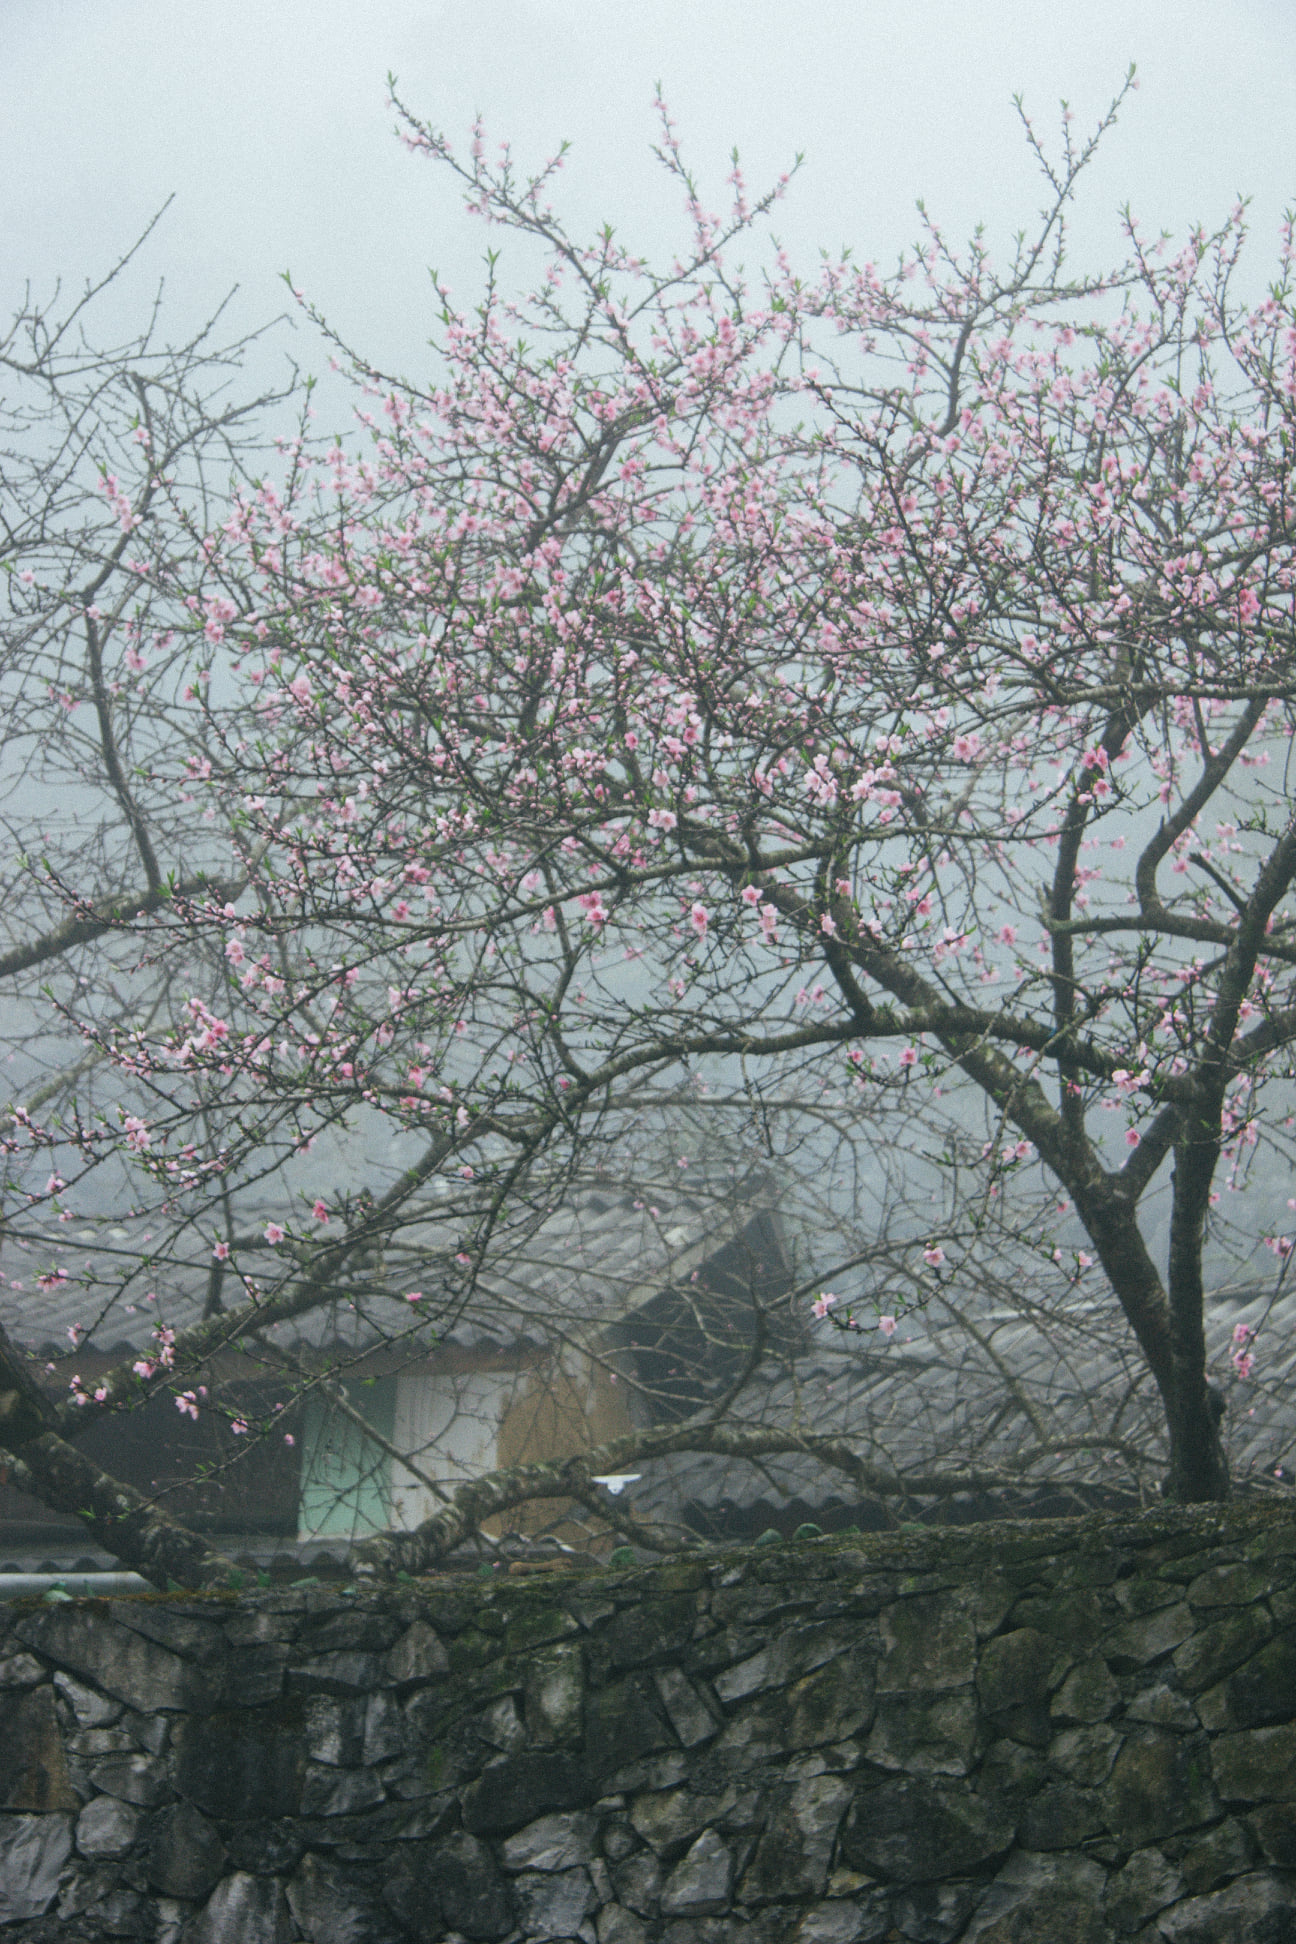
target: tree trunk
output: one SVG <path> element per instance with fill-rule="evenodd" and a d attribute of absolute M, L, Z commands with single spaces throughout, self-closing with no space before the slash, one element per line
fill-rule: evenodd
<path fill-rule="evenodd" d="M 186 1588 L 226 1583 L 238 1573 L 233 1561 L 209 1547 L 201 1537 L 168 1518 L 131 1487 L 113 1478 L 52 1431 L 24 1443 L 10 1470 L 12 1481 L 54 1510 L 74 1515 L 109 1553 L 164 1591 L 171 1584 Z"/>
<path fill-rule="evenodd" d="M 109 1553 L 163 1590 L 173 1583 L 186 1588 L 225 1582 L 237 1571 L 233 1562 L 207 1545 L 200 1537 L 168 1518 L 134 1489 L 111 1476 L 58 1434 L 56 1408 L 34 1381 L 22 1357 L 0 1327 L 0 1448 L 12 1453 L 11 1481 L 53 1510 L 74 1515 Z"/>
<path fill-rule="evenodd" d="M 1220 1150 L 1218 1129 L 1223 1090 L 1215 1090 L 1191 1118 L 1207 1130 L 1184 1139 L 1175 1148 L 1168 1272 L 1172 1344 L 1172 1393 L 1165 1396 L 1170 1439 L 1170 1470 L 1163 1488 L 1168 1499 L 1186 1503 L 1226 1499 L 1231 1495 L 1228 1468 L 1220 1435 L 1224 1398 L 1207 1382 L 1203 1258 L 1206 1214 Z"/>
<path fill-rule="evenodd" d="M 1172 1288 L 1170 1298 L 1149 1255 L 1132 1206 L 1094 1183 L 1077 1183 L 1073 1188 L 1076 1206 L 1158 1386 L 1166 1418 L 1170 1460 L 1162 1491 L 1167 1500 L 1179 1503 L 1218 1502 L 1231 1497 L 1229 1472 L 1219 1429 L 1224 1404 L 1207 1382 L 1200 1271 L 1200 1245 L 1196 1254 L 1196 1284 L 1172 1245 Z"/>
<path fill-rule="evenodd" d="M 1227 1500 L 1231 1495 L 1231 1480 L 1220 1434 L 1224 1405 L 1222 1397 L 1207 1381 L 1203 1373 L 1184 1373 L 1188 1378 L 1182 1397 L 1165 1398 L 1170 1447 L 1170 1466 L 1162 1488 L 1166 1500 L 1185 1504 Z"/>

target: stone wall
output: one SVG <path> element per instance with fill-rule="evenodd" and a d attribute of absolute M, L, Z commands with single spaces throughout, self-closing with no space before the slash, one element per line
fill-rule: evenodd
<path fill-rule="evenodd" d="M 1296 1527 L 1283 1511 L 1232 1510 L 783 1544 L 693 1555 L 658 1567 L 247 1594 L 27 1604 L 0 1609 L 0 1940 L 146 1938 L 196 1944 L 407 1944 L 411 1941 L 584 1939 L 586 1944 L 869 1944 L 873 1941 L 1086 1944 L 1133 1937 L 1182 1944 L 1277 1944 L 1296 1938 Z"/>

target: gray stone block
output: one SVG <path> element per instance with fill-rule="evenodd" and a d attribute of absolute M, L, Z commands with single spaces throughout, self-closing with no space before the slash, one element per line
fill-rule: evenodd
<path fill-rule="evenodd" d="M 1122 1936 L 1140 1930 L 1145 1923 L 1184 1895 L 1185 1885 L 1181 1874 L 1157 1848 L 1146 1848 L 1133 1853 L 1123 1868 L 1109 1877 L 1104 1896 L 1104 1912 L 1113 1929 Z"/>
<path fill-rule="evenodd" d="M 75 1828 L 75 1842 L 78 1853 L 92 1861 L 114 1860 L 125 1856 L 135 1844 L 142 1818 L 141 1810 L 110 1795 L 99 1795 L 92 1798 L 78 1816 Z"/>
<path fill-rule="evenodd" d="M 1196 1731 L 1201 1725 L 1198 1711 L 1187 1697 L 1163 1683 L 1157 1683 L 1152 1686 L 1141 1690 L 1130 1699 L 1125 1708 L 1126 1719 L 1188 1732 Z"/>
<path fill-rule="evenodd" d="M 0 1810 L 42 1813 L 74 1810 L 78 1807 L 61 1738 L 53 1686 L 47 1683 L 24 1690 L 0 1694 Z"/>
<path fill-rule="evenodd" d="M 642 1919 L 621 1905 L 608 1905 L 599 1912 L 597 1928 L 598 1944 L 649 1944 L 649 1933 Z"/>
<path fill-rule="evenodd" d="M 212 1716 L 185 1719 L 176 1730 L 175 1786 L 178 1792 L 214 1820 L 272 1820 L 299 1812 L 306 1753 L 300 1711 L 289 1708 L 222 1712 Z"/>
<path fill-rule="evenodd" d="M 140 1753 L 116 1753 L 91 1762 L 89 1772 L 94 1785 L 98 1790 L 126 1801 L 146 1807 L 154 1807 L 170 1798 L 172 1791 L 165 1762 L 156 1757 Z"/>
<path fill-rule="evenodd" d="M 534 1746 L 575 1745 L 582 1739 L 584 1688 L 583 1658 L 579 1644 L 569 1644 L 551 1648 L 535 1656 L 527 1669 L 524 1706 L 527 1735 Z"/>
<path fill-rule="evenodd" d="M 274 1880 L 236 1871 L 219 1882 L 201 1912 L 188 1924 L 182 1934 L 182 1944 L 288 1944 L 293 1931 L 281 1886 Z"/>
<path fill-rule="evenodd" d="M 345 1695 L 366 1694 L 378 1685 L 383 1671 L 383 1663 L 377 1655 L 359 1650 L 342 1650 L 293 1661 L 286 1676 L 289 1692 Z"/>
<path fill-rule="evenodd" d="M 717 1831 L 707 1830 L 700 1835 L 673 1870 L 662 1888 L 660 1904 L 663 1917 L 701 1917 L 718 1915 L 727 1909 L 733 1884 L 734 1863 L 732 1854 Z"/>
<path fill-rule="evenodd" d="M 877 1687 L 879 1694 L 907 1689 L 932 1690 L 969 1686 L 976 1672 L 976 1631 L 969 1602 L 952 1589 L 950 1595 L 926 1594 L 898 1602 L 880 1615 L 883 1656 L 878 1666 Z"/>
<path fill-rule="evenodd" d="M 80 1727 L 90 1729 L 108 1726 L 118 1721 L 123 1714 L 123 1704 L 102 1694 L 63 1672 L 56 1672 L 53 1678 L 54 1685 L 71 1707 Z"/>
<path fill-rule="evenodd" d="M 207 1897 L 219 1877 L 227 1855 L 215 1825 L 189 1803 L 181 1802 L 165 1809 L 154 1819 L 150 1828 L 147 1867 L 148 1882 L 167 1896 L 194 1901 Z"/>
<path fill-rule="evenodd" d="M 903 1884 L 966 1874 L 1006 1853 L 1013 1839 L 1016 1822 L 1007 1804 L 975 1795 L 956 1786 L 942 1786 L 917 1778 L 904 1777 L 859 1791 L 842 1832 L 842 1851 L 847 1864 Z"/>
<path fill-rule="evenodd" d="M 501 1874 L 488 1845 L 474 1837 L 460 1831 L 435 1842 L 409 1844 L 399 1856 L 384 1888 L 384 1899 L 403 1925 L 421 1939 L 438 1940 L 450 1929 L 477 1939 L 503 1939 L 514 1927 L 515 1905 L 511 1885 Z"/>
<path fill-rule="evenodd" d="M 1221 1890 L 1182 1901 L 1158 1917 L 1156 1925 L 1165 1944 L 1293 1944 L 1296 1939 L 1296 1889 L 1269 1876 L 1254 1874 L 1239 1878 Z"/>
<path fill-rule="evenodd" d="M 60 1874 L 73 1849 L 72 1816 L 65 1814 L 0 1815 L 0 1923 L 11 1923 L 45 1914 L 57 1898 Z"/>
<path fill-rule="evenodd" d="M 517 1753 L 493 1763 L 463 1791 L 462 1804 L 465 1827 L 475 1835 L 507 1835 L 527 1825 L 547 1811 L 584 1807 L 595 1794 L 583 1764 L 574 1756 L 564 1751 Z"/>
<path fill-rule="evenodd" d="M 525 1870 L 555 1872 L 580 1865 L 588 1867 L 594 1858 L 597 1825 L 594 1817 L 584 1812 L 546 1815 L 505 1840 L 500 1851 L 504 1869 L 514 1872 Z"/>
<path fill-rule="evenodd" d="M 1229 1800 L 1259 1801 L 1268 1798 L 1287 1800 L 1296 1798 L 1296 1721 L 1283 1725 L 1217 1736 L 1211 1745 L 1211 1762 L 1216 1782 L 1222 1796 Z"/>
<path fill-rule="evenodd" d="M 645 1917 L 654 1917 L 658 1912 L 663 1875 L 662 1865 L 653 1853 L 640 1853 L 616 1863 L 610 1872 L 617 1898 L 635 1912 Z"/>
<path fill-rule="evenodd" d="M 340 1767 L 354 1767 L 363 1759 L 367 1702 L 364 1697 L 339 1698 L 331 1695 L 315 1695 L 307 1701 L 304 1713 L 304 1730 L 307 1751 L 312 1761 Z"/>
<path fill-rule="evenodd" d="M 31 1655 L 22 1651 L 0 1657 L 0 1692 L 26 1689 L 46 1681 L 49 1677 L 47 1669 Z"/>
<path fill-rule="evenodd" d="M 1119 1708 L 1121 1701 L 1120 1689 L 1105 1661 L 1099 1655 L 1092 1655 L 1081 1661 L 1066 1678 L 1050 1703 L 1050 1712 L 1053 1719 L 1061 1722 L 1089 1723 L 1107 1719 Z"/>
<path fill-rule="evenodd" d="M 1136 1727 L 1126 1739 L 1102 1794 L 1109 1828 L 1124 1844 L 1135 1849 L 1174 1833 L 1211 1822 L 1220 1812 L 1204 1738 L 1188 1738 L 1170 1731 Z"/>
<path fill-rule="evenodd" d="M 450 1662 L 444 1646 L 434 1629 L 423 1620 L 415 1620 L 405 1631 L 387 1653 L 385 1665 L 387 1676 L 398 1686 L 411 1686 L 442 1677 L 449 1672 Z"/>
<path fill-rule="evenodd" d="M 824 1895 L 837 1833 L 853 1792 L 851 1785 L 839 1777 L 824 1775 L 802 1781 L 772 1813 L 741 1885 L 742 1900 L 754 1904 L 789 1898 L 812 1898 Z"/>
<path fill-rule="evenodd" d="M 913 1774 L 962 1776 L 969 1772 L 978 1734 L 978 1713 L 973 1689 L 879 1695 L 873 1727 L 864 1746 L 865 1759 L 879 1767 Z"/>
<path fill-rule="evenodd" d="M 881 1944 L 891 1930 L 889 1897 L 867 1895 L 859 1898 L 836 1899 L 813 1905 L 800 1918 L 792 1935 L 791 1944 Z"/>
<path fill-rule="evenodd" d="M 96 1607 L 75 1605 L 51 1607 L 23 1617 L 14 1631 L 39 1653 L 142 1713 L 161 1708 L 201 1712 L 217 1704 L 220 1688 L 197 1664 L 174 1653 L 138 1631 L 112 1621 Z"/>
<path fill-rule="evenodd" d="M 691 1749 L 712 1738 L 718 1730 L 721 1722 L 709 1701 L 681 1669 L 670 1667 L 653 1670 L 653 1678 L 665 1712 L 682 1746 Z"/>
<path fill-rule="evenodd" d="M 1036 1855 L 1017 1850 L 998 1873 L 964 1932 L 964 1944 L 1110 1944 L 1113 1934 L 1100 1913 L 1106 1873 L 1098 1863 L 1084 1856 Z"/>
<path fill-rule="evenodd" d="M 307 1853 L 287 1887 L 287 1899 L 293 1918 L 311 1944 L 403 1944 L 398 1927 L 392 1916 L 366 1884 L 348 1874 L 344 1868 L 313 1853 Z"/>
<path fill-rule="evenodd" d="M 597 1907 L 597 1899 L 588 1871 L 580 1866 L 556 1872 L 525 1873 L 517 1877 L 513 1886 L 517 1904 L 517 1921 L 525 1936 L 535 1940 L 566 1939 L 575 1936 Z"/>
<path fill-rule="evenodd" d="M 682 1788 L 663 1791 L 645 1791 L 634 1796 L 629 1807 L 630 1821 L 637 1834 L 661 1857 L 673 1863 L 705 1828 L 718 1823 L 738 1803 L 737 1791 L 731 1787 L 714 1794 Z"/>
<path fill-rule="evenodd" d="M 892 1914 L 897 1932 L 914 1944 L 948 1944 L 960 1934 L 968 1918 L 984 1894 L 984 1885 L 968 1882 L 929 1883 L 901 1893 L 892 1900 Z"/>
<path fill-rule="evenodd" d="M 1117 1669 L 1140 1667 L 1163 1658 L 1192 1637 L 1196 1627 L 1195 1615 L 1187 1604 L 1181 1602 L 1131 1617 L 1108 1633 L 1102 1643 L 1103 1656 Z"/>

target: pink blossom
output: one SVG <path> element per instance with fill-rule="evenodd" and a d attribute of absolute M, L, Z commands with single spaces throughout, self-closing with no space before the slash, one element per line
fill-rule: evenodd
<path fill-rule="evenodd" d="M 269 1222 L 264 1229 L 265 1240 L 272 1246 L 276 1246 L 285 1239 L 286 1232 L 282 1226 L 273 1222 Z"/>
<path fill-rule="evenodd" d="M 824 1292 L 812 1303 L 812 1314 L 821 1321 L 838 1301 L 838 1297 L 833 1292 Z"/>
<path fill-rule="evenodd" d="M 1134 1128 L 1128 1128 L 1124 1137 L 1126 1146 L 1132 1149 L 1136 1148 L 1140 1145 L 1141 1137 L 1139 1131 Z"/>
<path fill-rule="evenodd" d="M 899 1063 L 901 1067 L 911 1068 L 917 1065 L 919 1059 L 919 1055 L 916 1047 L 911 1044 L 902 1049 L 899 1055 Z"/>
<path fill-rule="evenodd" d="M 215 1259 L 219 1261 L 228 1260 L 230 1253 L 230 1244 L 224 1240 L 219 1240 L 214 1244 L 212 1253 Z"/>
<path fill-rule="evenodd" d="M 691 924 L 700 939 L 706 939 L 709 921 L 709 914 L 705 906 L 699 901 L 694 901 L 689 914 Z"/>
<path fill-rule="evenodd" d="M 894 1335 L 897 1327 L 897 1319 L 892 1315 L 883 1315 L 879 1317 L 878 1329 L 888 1339 Z"/>
<path fill-rule="evenodd" d="M 945 1262 L 946 1258 L 945 1252 L 941 1246 L 934 1244 L 928 1244 L 923 1251 L 923 1260 L 929 1267 L 938 1267 Z"/>
<path fill-rule="evenodd" d="M 318 1199 L 313 1203 L 312 1212 L 315 1219 L 321 1223 L 328 1223 L 330 1219 L 330 1213 L 323 1199 Z"/>
<path fill-rule="evenodd" d="M 754 907 L 760 903 L 760 891 L 756 885 L 750 884 L 743 888 L 741 895 L 742 902 L 749 907 Z"/>
<path fill-rule="evenodd" d="M 404 1299 L 411 1304 L 420 1302 L 423 1298 L 423 1293 L 420 1289 L 412 1292 L 407 1292 Z"/>

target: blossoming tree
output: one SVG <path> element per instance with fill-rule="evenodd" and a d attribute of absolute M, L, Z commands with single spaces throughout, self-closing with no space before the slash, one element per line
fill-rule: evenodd
<path fill-rule="evenodd" d="M 149 749 L 148 790 L 193 803 L 180 826 L 208 881 L 134 843 L 147 889 L 113 906 L 116 985 L 131 1018 L 63 999 L 93 1057 L 135 1103 L 111 1124 L 23 1115 L 11 1139 L 15 1168 L 144 1166 L 176 1232 L 206 1233 L 239 1295 L 182 1336 L 180 1363 L 333 1297 L 343 1265 L 388 1249 L 435 1204 L 446 1243 L 425 1275 L 442 1318 L 472 1302 L 492 1259 L 588 1154 L 601 1159 L 680 1092 L 752 1122 L 769 1102 L 814 1117 L 827 1087 L 864 1122 L 927 1106 L 974 1140 L 956 1210 L 906 1239 L 918 1277 L 953 1286 L 970 1239 L 997 1230 L 1066 1287 L 1058 1215 L 1084 1231 L 1072 1260 L 1104 1279 L 1153 1377 L 1166 1417 L 1169 1498 L 1208 1501 L 1230 1489 L 1202 1330 L 1210 1229 L 1262 1130 L 1281 1143 L 1290 1107 L 1296 842 L 1287 778 L 1295 687 L 1291 487 L 1296 371 L 1290 235 L 1269 295 L 1251 307 L 1234 294 L 1244 212 L 1172 251 L 1126 222 L 1126 260 L 1107 275 L 1073 276 L 1064 257 L 1065 213 L 1095 142 L 1038 155 L 1049 197 L 1036 232 L 997 267 L 982 236 L 960 251 L 933 225 L 893 274 L 846 256 L 802 280 L 780 252 L 756 281 L 733 262 L 774 199 L 751 203 L 735 161 L 727 215 L 704 209 L 663 109 L 661 155 L 692 227 L 679 261 L 653 272 L 609 230 L 581 245 L 547 203 L 558 160 L 529 180 L 475 134 L 468 158 L 402 108 L 406 145 L 461 178 L 474 213 L 544 251 L 538 287 L 511 299 L 496 277 L 471 313 L 442 293 L 438 369 L 426 385 L 384 374 L 332 341 L 361 394 L 361 443 L 287 440 L 276 474 L 238 479 L 183 561 L 139 541 L 133 574 L 188 662 L 172 744 Z M 379 1191 L 339 1195 L 310 1174 L 343 1127 L 393 1136 L 404 1166 Z M 111 1372 L 81 1412 L 118 1409 L 171 1369 Z M 112 484 L 124 527 L 158 475 L 145 455 L 135 486 Z M 383 1555 L 417 1567 L 447 1538 L 441 1526 Z M 93 921 L 85 894 L 47 878 L 73 929 Z M 226 1216 L 253 1182 L 271 1214 L 254 1229 Z"/>

